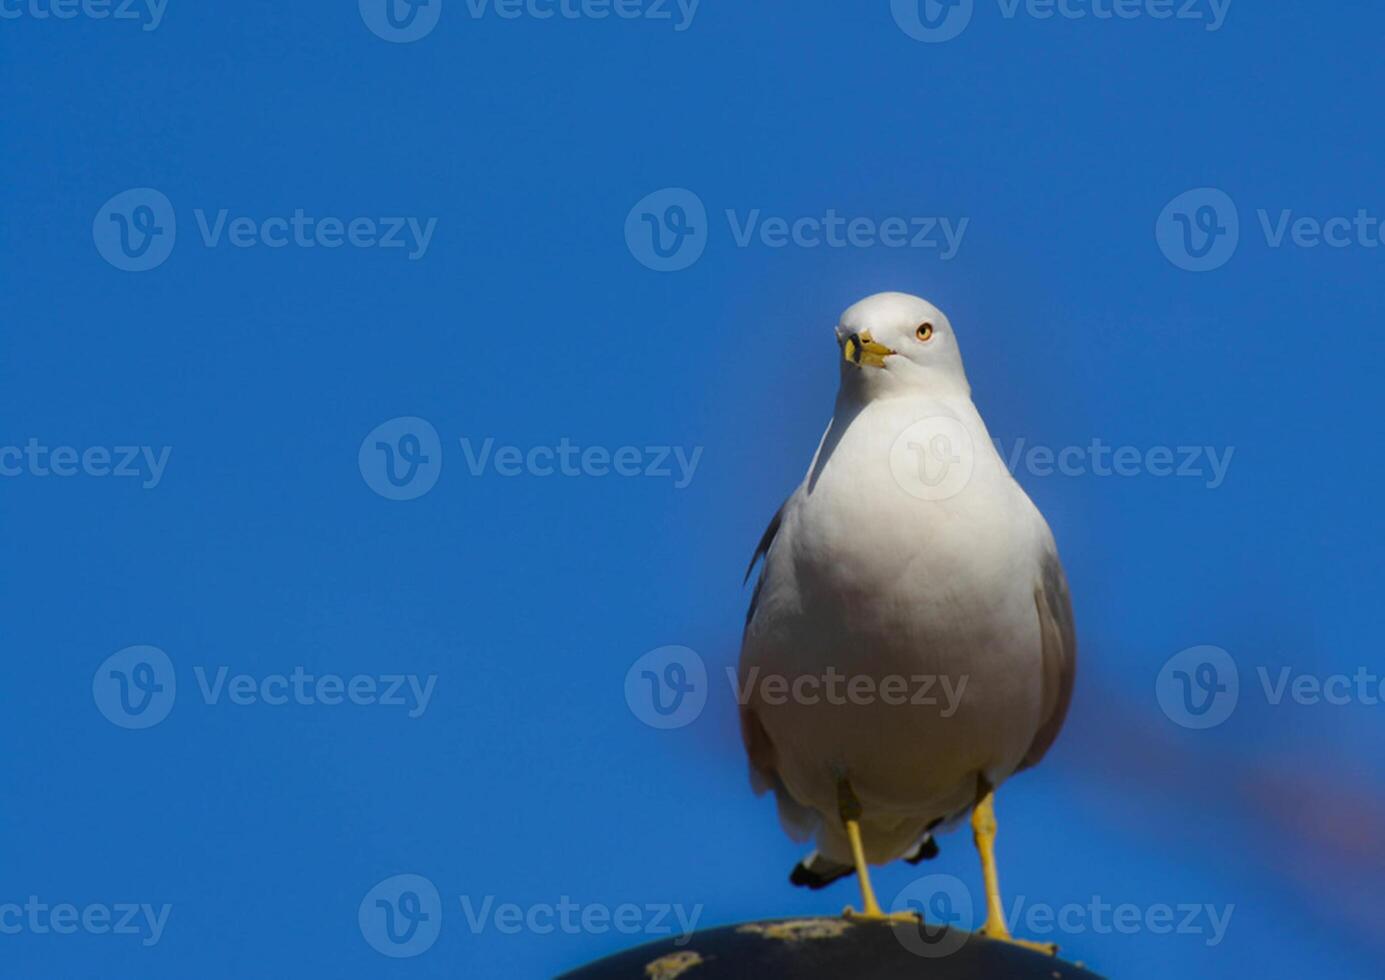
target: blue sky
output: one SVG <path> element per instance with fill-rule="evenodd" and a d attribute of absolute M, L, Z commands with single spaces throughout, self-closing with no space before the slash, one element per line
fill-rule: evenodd
<path fill-rule="evenodd" d="M 1068 955 L 1117 976 L 1367 977 L 1381 957 L 1385 777 L 1380 760 L 1380 540 L 1374 486 L 1382 345 L 1382 121 L 1367 108 L 1384 84 L 1379 6 L 1128 2 L 909 4 L 654 4 L 548 6 L 456 0 L 390 13 L 382 3 L 93 4 L 0 0 L 6 178 L 0 185 L 4 310 L 0 344 L 0 633 L 7 660 L 0 774 L 0 972 L 13 977 L 542 977 L 652 938 L 682 910 L 703 925 L 840 910 L 854 886 L 809 895 L 784 880 L 800 853 L 748 787 L 724 667 L 734 664 L 747 594 L 739 577 L 768 518 L 801 476 L 832 407 L 837 313 L 863 295 L 892 288 L 926 295 L 952 318 L 982 415 L 1059 539 L 1077 608 L 1082 667 L 1069 727 L 1046 762 L 999 793 L 1001 878 L 1011 902 L 1071 912 L 1054 938 Z M 703 708 L 663 729 L 626 675 L 648 652 L 671 646 L 706 671 Z M 962 832 L 932 865 L 877 873 L 886 901 L 935 873 L 980 896 L 977 862 Z M 1133 929 L 1102 928 L 1100 905 L 1133 907 Z M 1160 930 L 1162 906 L 1197 910 L 1187 929 Z"/>

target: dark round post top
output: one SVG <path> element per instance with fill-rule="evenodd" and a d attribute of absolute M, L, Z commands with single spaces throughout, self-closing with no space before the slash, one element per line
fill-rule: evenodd
<path fill-rule="evenodd" d="M 567 973 L 560 980 L 843 980 L 1100 980 L 1097 974 L 1058 958 L 959 930 L 915 924 L 872 923 L 825 917 L 760 921 L 712 929 L 660 941 L 626 951 Z"/>

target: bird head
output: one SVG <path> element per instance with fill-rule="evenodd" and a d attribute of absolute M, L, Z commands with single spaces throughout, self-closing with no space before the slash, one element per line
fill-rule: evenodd
<path fill-rule="evenodd" d="M 868 398 L 891 394 L 970 392 L 957 342 L 948 318 L 932 304 L 916 296 L 893 291 L 871 295 L 843 312 L 835 332 L 841 352 L 842 386 Z"/>

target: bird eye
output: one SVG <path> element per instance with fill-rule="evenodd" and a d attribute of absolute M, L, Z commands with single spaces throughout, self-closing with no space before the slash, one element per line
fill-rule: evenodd
<path fill-rule="evenodd" d="M 925 322 L 916 329 L 916 336 L 919 341 L 926 342 L 932 338 L 934 331 L 934 327 L 930 322 Z"/>

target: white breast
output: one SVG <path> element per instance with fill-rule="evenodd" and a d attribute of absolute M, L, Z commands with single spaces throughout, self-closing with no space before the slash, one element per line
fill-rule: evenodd
<path fill-rule="evenodd" d="M 771 550 L 742 655 L 742 676 L 825 677 L 829 671 L 871 678 L 878 693 L 885 677 L 903 677 L 909 682 L 910 704 L 864 703 L 757 703 L 756 712 L 775 747 L 778 771 L 797 800 L 834 815 L 837 781 L 845 774 L 868 811 L 898 814 L 904 827 L 912 817 L 931 818 L 970 803 L 978 771 L 997 784 L 1015 769 L 1039 726 L 1041 642 L 1034 598 L 1040 545 L 1046 532 L 1042 518 L 1005 469 L 978 414 L 967 399 L 894 398 L 872 401 L 846 423 L 839 413 L 804 484 L 790 501 Z M 969 479 L 948 496 L 924 500 L 908 492 L 890 466 L 898 438 L 923 418 L 954 419 L 971 440 Z M 933 705 L 912 704 L 931 676 Z"/>

